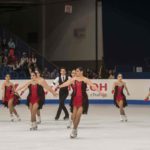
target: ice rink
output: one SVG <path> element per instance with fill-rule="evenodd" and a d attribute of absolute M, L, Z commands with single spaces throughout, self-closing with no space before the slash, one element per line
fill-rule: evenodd
<path fill-rule="evenodd" d="M 90 105 L 89 112 L 87 116 L 83 116 L 81 122 L 78 132 L 78 139 L 70 139 L 69 136 L 71 130 L 66 128 L 68 121 L 63 121 L 63 119 L 59 121 L 55 121 L 54 119 L 57 108 L 57 105 L 45 105 L 42 111 L 42 124 L 38 126 L 38 131 L 30 131 L 30 115 L 28 110 L 25 105 L 21 105 L 16 107 L 21 117 L 22 121 L 20 122 L 10 122 L 9 114 L 7 109 L 0 105 L 0 150 L 150 150 L 150 106 L 138 106 L 130 105 L 126 110 L 129 120 L 126 124 L 119 121 L 120 117 L 119 118 L 118 110 L 115 106 L 111 105 Z M 63 113 L 61 117 L 63 118 Z"/>

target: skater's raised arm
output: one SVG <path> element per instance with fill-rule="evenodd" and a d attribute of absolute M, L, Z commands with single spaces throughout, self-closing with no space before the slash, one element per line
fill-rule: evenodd
<path fill-rule="evenodd" d="M 28 89 L 28 86 L 27 86 L 21 91 L 20 96 L 24 94 L 23 93 Z"/>
<path fill-rule="evenodd" d="M 75 79 L 76 78 L 70 78 L 72 79 L 68 80 L 62 84 L 58 86 L 60 87 L 59 88 L 67 87 L 68 86 L 74 83 Z"/>
<path fill-rule="evenodd" d="M 13 92 L 15 92 L 15 85 L 12 83 L 11 82 Z"/>
<path fill-rule="evenodd" d="M 112 91 L 115 90 L 116 83 L 117 82 L 113 83 L 112 90 Z"/>
<path fill-rule="evenodd" d="M 1 90 L 2 88 L 2 101 L 4 99 L 5 91 L 5 83 L 6 85 L 5 81 L 2 85 Z"/>
<path fill-rule="evenodd" d="M 47 82 L 43 79 L 41 83 L 40 83 L 42 87 L 43 85 L 43 89 L 44 88 L 48 91 L 50 92 L 55 96 L 59 95 L 49 86 Z"/>
<path fill-rule="evenodd" d="M 87 78 L 85 78 L 84 81 L 85 83 L 93 88 L 93 90 L 98 90 L 98 87 L 93 83 L 92 82 L 92 81 Z"/>
<path fill-rule="evenodd" d="M 4 90 L 5 88 L 5 81 L 2 85 L 1 89 Z"/>
<path fill-rule="evenodd" d="M 117 82 L 113 83 L 112 89 L 111 93 L 112 92 L 113 95 L 115 92 L 116 83 Z"/>
<path fill-rule="evenodd" d="M 17 89 L 16 88 L 16 92 L 20 91 L 20 90 L 28 88 L 28 87 L 31 83 L 31 81 L 29 81 L 23 85 Z"/>

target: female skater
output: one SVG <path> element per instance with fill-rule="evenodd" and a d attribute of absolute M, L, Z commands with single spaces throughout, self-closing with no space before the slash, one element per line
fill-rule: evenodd
<path fill-rule="evenodd" d="M 78 67 L 76 70 L 76 77 L 73 78 L 67 81 L 58 87 L 62 88 L 73 84 L 74 86 L 73 94 L 72 95 L 71 108 L 71 112 L 73 112 L 72 116 L 73 124 L 73 129 L 70 136 L 72 138 L 76 138 L 77 136 L 77 130 L 80 120 L 82 114 L 87 114 L 88 110 L 89 103 L 88 100 L 88 95 L 87 97 L 86 89 L 87 85 L 91 86 L 94 90 L 97 90 L 97 88 L 95 84 L 94 84 L 87 78 L 83 75 L 83 69 L 82 67 Z"/>
<path fill-rule="evenodd" d="M 69 119 L 69 123 L 67 127 L 68 129 L 71 128 L 71 127 L 73 123 L 73 119 L 72 110 L 71 113 L 71 118 Z M 75 86 L 74 85 L 76 84 L 71 84 L 71 87 L 73 91 L 71 95 L 71 101 L 70 105 L 71 105 L 74 91 Z M 72 70 L 71 75 L 71 76 L 73 79 L 76 75 L 76 70 Z"/>
<path fill-rule="evenodd" d="M 127 117 L 125 113 L 124 108 L 125 106 L 126 108 L 127 104 L 126 98 L 123 92 L 124 89 L 124 87 L 127 93 L 128 96 L 129 94 L 129 92 L 125 82 L 122 81 L 122 74 L 118 74 L 117 78 L 117 82 L 114 83 L 113 87 L 112 94 L 114 94 L 114 103 L 120 110 L 120 120 L 122 121 L 126 121 L 127 123 Z"/>
<path fill-rule="evenodd" d="M 18 121 L 22 121 L 21 120 L 15 108 L 14 108 L 18 103 L 19 105 L 19 96 L 17 96 L 17 93 L 16 95 L 14 85 L 10 80 L 10 76 L 8 73 L 5 77 L 5 80 L 3 84 L 2 85 L 2 99 L 3 105 L 9 108 L 9 110 L 12 123 L 14 120 L 13 114 L 16 116 Z"/>
<path fill-rule="evenodd" d="M 51 87 L 49 87 L 45 80 L 41 81 L 40 82 L 37 78 L 37 74 L 34 72 L 32 72 L 31 75 L 31 80 L 21 87 L 16 91 L 18 91 L 23 89 L 23 92 L 28 89 L 29 89 L 29 94 L 27 98 L 27 105 L 29 106 L 31 114 L 31 126 L 30 130 L 37 130 L 36 114 L 38 113 L 38 109 L 42 109 L 42 107 L 44 103 L 45 99 L 44 100 L 43 90 L 42 92 L 41 88 L 44 88 L 50 92 L 54 95 L 58 95 L 54 92 L 56 91 L 53 91 Z"/>
<path fill-rule="evenodd" d="M 44 88 L 41 86 L 40 86 L 42 82 L 46 82 L 43 80 L 45 79 L 41 77 L 41 73 L 37 70 L 34 72 L 37 74 L 37 78 L 38 84 L 39 82 L 41 96 L 44 98 L 41 98 L 45 100 L 45 95 Z M 37 122 L 39 125 L 41 122 L 41 120 L 40 109 L 38 109 L 37 114 L 38 121 Z"/>

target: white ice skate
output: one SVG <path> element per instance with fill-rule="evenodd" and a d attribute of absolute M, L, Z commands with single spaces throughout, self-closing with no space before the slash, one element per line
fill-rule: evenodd
<path fill-rule="evenodd" d="M 34 131 L 37 130 L 37 123 L 35 122 L 34 121 L 31 125 L 30 131 Z"/>
<path fill-rule="evenodd" d="M 38 119 L 37 124 L 41 124 L 41 117 L 38 117 Z"/>
<path fill-rule="evenodd" d="M 126 115 L 122 116 L 124 117 L 124 121 L 127 122 L 128 120 Z"/>
<path fill-rule="evenodd" d="M 70 135 L 70 138 L 76 138 L 77 136 L 77 129 L 73 129 Z"/>
<path fill-rule="evenodd" d="M 17 120 L 18 121 L 19 121 L 20 123 L 21 119 L 18 115 Z"/>
<path fill-rule="evenodd" d="M 14 118 L 12 114 L 10 116 L 10 121 L 13 122 L 14 122 Z"/>
<path fill-rule="evenodd" d="M 120 121 L 123 122 L 124 120 L 124 115 L 120 115 Z"/>
<path fill-rule="evenodd" d="M 71 120 L 69 120 L 69 122 L 67 126 L 67 130 L 68 129 L 72 128 L 73 121 Z"/>

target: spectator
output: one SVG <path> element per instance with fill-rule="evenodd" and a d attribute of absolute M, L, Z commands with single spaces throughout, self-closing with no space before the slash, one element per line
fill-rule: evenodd
<path fill-rule="evenodd" d="M 15 64 L 13 66 L 13 71 L 20 72 L 20 62 L 17 60 Z"/>
<path fill-rule="evenodd" d="M 13 56 L 14 58 L 14 50 L 15 49 L 11 48 L 10 47 L 8 56 L 12 58 Z"/>
<path fill-rule="evenodd" d="M 32 65 L 32 59 L 33 58 L 29 57 L 28 62 L 28 67 L 30 68 Z"/>
<path fill-rule="evenodd" d="M 15 43 L 11 37 L 8 43 L 8 48 L 11 49 L 15 49 L 16 46 Z"/>
<path fill-rule="evenodd" d="M 86 69 L 86 74 L 87 78 L 92 79 L 93 77 L 93 75 L 95 75 L 93 70 L 89 68 Z"/>
<path fill-rule="evenodd" d="M 7 66 L 8 62 L 8 60 L 7 56 L 4 56 L 3 62 L 4 66 Z"/>
<path fill-rule="evenodd" d="M 21 70 L 23 72 L 23 76 L 25 73 L 26 77 L 30 77 L 30 73 L 29 70 L 30 66 L 28 65 L 29 59 L 27 56 L 26 52 L 23 52 L 20 62 Z"/>
<path fill-rule="evenodd" d="M 14 64 L 16 60 L 15 53 L 15 44 L 12 38 L 11 37 L 8 43 L 8 50 L 9 48 L 8 57 L 8 63 L 10 64 Z"/>
<path fill-rule="evenodd" d="M 109 70 L 108 72 L 109 76 L 108 74 L 108 79 L 115 79 L 114 73 L 113 70 Z"/>
<path fill-rule="evenodd" d="M 7 58 L 8 54 L 8 49 L 6 47 L 3 51 L 4 56 L 6 56 Z"/>
<path fill-rule="evenodd" d="M 104 61 L 104 58 L 102 58 L 102 60 L 99 72 L 99 78 L 103 79 L 107 78 L 107 74 Z"/>
<path fill-rule="evenodd" d="M 93 72 L 92 79 L 98 79 L 98 74 L 95 72 Z"/>
<path fill-rule="evenodd" d="M 34 65 L 35 66 L 36 66 L 37 60 L 37 59 L 33 53 L 31 59 L 31 60 Z"/>
<path fill-rule="evenodd" d="M 43 72 L 42 75 L 45 79 L 49 79 L 50 77 L 50 72 L 49 72 L 47 67 L 45 67 Z"/>
<path fill-rule="evenodd" d="M 3 52 L 5 49 L 8 49 L 7 44 L 7 42 L 5 38 L 3 38 L 2 42 L 2 46 L 1 44 L 2 48 Z"/>
<path fill-rule="evenodd" d="M 28 63 L 29 69 L 30 67 L 35 69 L 37 66 L 36 62 L 37 64 L 37 59 L 33 53 L 31 57 L 29 57 Z"/>
<path fill-rule="evenodd" d="M 58 75 L 59 77 L 59 73 L 58 69 L 54 69 L 50 74 L 50 78 L 53 79 L 55 79 Z"/>
<path fill-rule="evenodd" d="M 20 61 L 20 64 L 23 68 L 24 65 L 28 64 L 29 58 L 28 58 L 26 53 L 24 51 Z"/>

